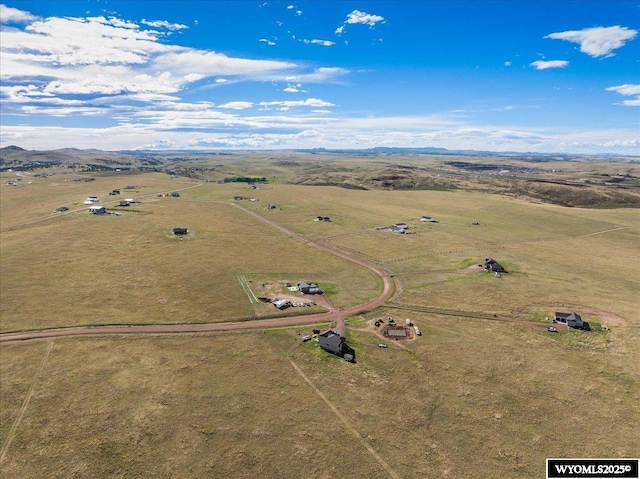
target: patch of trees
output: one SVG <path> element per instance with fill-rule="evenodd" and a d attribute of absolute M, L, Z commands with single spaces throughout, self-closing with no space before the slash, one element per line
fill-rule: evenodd
<path fill-rule="evenodd" d="M 235 177 L 227 177 L 223 180 L 226 182 L 235 182 L 256 183 L 267 183 L 268 179 L 265 177 L 253 177 L 241 176 L 237 176 Z"/>

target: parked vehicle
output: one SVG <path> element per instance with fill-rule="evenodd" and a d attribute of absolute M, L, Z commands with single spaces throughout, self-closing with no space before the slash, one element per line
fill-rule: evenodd
<path fill-rule="evenodd" d="M 559 331 L 554 327 L 548 327 L 547 330 L 548 332 L 552 332 L 554 333 Z"/>

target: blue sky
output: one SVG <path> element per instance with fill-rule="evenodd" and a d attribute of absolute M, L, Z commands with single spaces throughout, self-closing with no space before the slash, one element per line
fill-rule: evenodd
<path fill-rule="evenodd" d="M 235 1 L 24 1 L 5 2 L 0 8 L 0 145 L 40 149 L 71 147 L 109 149 L 279 149 L 304 148 L 435 147 L 500 151 L 640 154 L 640 1 L 481 1 Z"/>

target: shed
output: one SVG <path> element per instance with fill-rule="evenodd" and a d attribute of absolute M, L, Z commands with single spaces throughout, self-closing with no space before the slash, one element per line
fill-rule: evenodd
<path fill-rule="evenodd" d="M 180 197 L 180 194 L 177 192 L 172 192 L 170 196 L 175 197 Z"/>
<path fill-rule="evenodd" d="M 420 219 L 420 221 L 424 222 L 428 222 L 437 223 L 437 220 L 434 218 L 430 216 L 423 215 Z"/>
<path fill-rule="evenodd" d="M 89 212 L 93 214 L 100 215 L 107 213 L 106 212 L 106 208 L 103 206 L 99 206 L 95 205 L 89 207 Z"/>
<path fill-rule="evenodd" d="M 323 293 L 318 284 L 314 283 L 310 283 L 310 284 L 303 281 L 301 281 L 297 283 L 298 290 L 302 292 L 304 294 L 321 294 Z"/>
<path fill-rule="evenodd" d="M 124 207 L 130 206 L 130 202 L 126 200 L 122 200 L 119 202 L 119 206 Z"/>
<path fill-rule="evenodd" d="M 274 306 L 280 310 L 282 310 L 292 306 L 292 303 L 288 300 L 284 299 L 280 300 L 275 299 L 277 300 L 273 301 Z"/>
<path fill-rule="evenodd" d="M 406 228 L 399 225 L 392 225 L 389 229 L 391 232 L 399 234 L 405 234 L 406 232 Z"/>
<path fill-rule="evenodd" d="M 188 234 L 188 229 L 183 227 L 176 227 L 178 228 L 174 228 L 173 231 L 174 235 L 184 235 Z"/>

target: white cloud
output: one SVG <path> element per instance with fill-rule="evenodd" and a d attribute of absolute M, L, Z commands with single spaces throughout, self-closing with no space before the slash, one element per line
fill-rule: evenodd
<path fill-rule="evenodd" d="M 297 10 L 296 13 L 297 17 L 298 16 L 302 15 L 303 12 L 301 10 Z"/>
<path fill-rule="evenodd" d="M 304 39 L 301 41 L 306 44 L 316 44 L 324 46 L 331 46 L 335 44 L 334 42 L 328 40 L 312 39 L 314 40 Z"/>
<path fill-rule="evenodd" d="M 384 18 L 382 16 L 370 14 L 358 10 L 354 10 L 347 15 L 347 19 L 344 23 L 351 24 L 364 24 L 373 27 L 380 22 L 384 22 Z"/>
<path fill-rule="evenodd" d="M 270 109 L 272 107 L 278 107 L 282 111 L 286 111 L 293 107 L 312 107 L 316 108 L 323 107 L 331 107 L 336 106 L 329 102 L 314 98 L 309 98 L 305 100 L 289 101 L 278 101 L 260 102 L 259 104 L 262 108 L 266 109 Z"/>
<path fill-rule="evenodd" d="M 143 19 L 140 23 L 156 28 L 164 28 L 173 31 L 175 31 L 189 28 L 187 25 L 175 23 L 171 23 L 163 20 L 148 21 L 150 20 Z"/>
<path fill-rule="evenodd" d="M 257 41 L 262 42 L 263 42 L 270 46 L 275 46 L 276 44 L 276 43 L 270 40 L 263 38 L 262 38 Z"/>
<path fill-rule="evenodd" d="M 621 104 L 624 106 L 640 106 L 640 84 L 625 84 L 621 85 L 609 87 L 604 90 L 616 92 L 624 96 L 634 96 L 637 98 L 631 99 L 627 99 L 623 100 Z"/>
<path fill-rule="evenodd" d="M 344 25 L 340 25 L 335 31 L 335 34 L 340 35 L 344 32 Z"/>
<path fill-rule="evenodd" d="M 218 106 L 218 108 L 223 108 L 227 109 L 240 110 L 248 109 L 253 107 L 253 103 L 252 102 L 244 101 L 232 101 Z"/>
<path fill-rule="evenodd" d="M 510 61 L 505 61 L 504 64 L 504 66 L 508 66 L 506 67 L 512 66 L 512 62 Z"/>
<path fill-rule="evenodd" d="M 587 28 L 582 30 L 567 31 L 552 33 L 543 38 L 563 40 L 580 44 L 580 50 L 585 53 L 593 57 L 609 57 L 614 55 L 612 51 L 622 47 L 628 41 L 633 39 L 637 36 L 638 31 L 623 27 L 619 26 Z"/>
<path fill-rule="evenodd" d="M 552 60 L 546 61 L 542 60 L 538 60 L 531 63 L 531 65 L 538 70 L 542 70 L 554 68 L 563 68 L 567 66 L 569 62 L 564 60 Z"/>
<path fill-rule="evenodd" d="M 4 4 L 0 4 L 0 23 L 4 24 L 13 23 L 26 23 L 34 21 L 39 18 L 28 12 L 24 11 L 14 8 L 5 6 Z"/>

